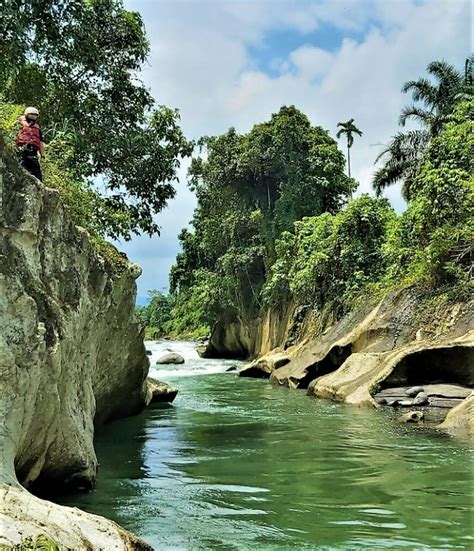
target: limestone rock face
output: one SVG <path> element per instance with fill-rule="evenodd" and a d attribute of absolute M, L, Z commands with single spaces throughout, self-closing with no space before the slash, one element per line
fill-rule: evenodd
<path fill-rule="evenodd" d="M 433 399 L 428 390 L 433 385 L 455 385 L 468 390 L 474 388 L 474 300 L 453 304 L 440 304 L 425 297 L 417 289 L 409 287 L 391 291 L 378 304 L 368 298 L 335 323 L 307 309 L 283 307 L 280 312 L 273 310 L 252 324 L 235 321 L 226 328 L 223 323 L 217 324 L 209 341 L 212 353 L 224 350 L 226 356 L 231 356 L 233 351 L 241 354 L 244 348 L 248 357 L 256 359 L 240 371 L 241 376 L 268 377 L 272 384 L 307 390 L 309 395 L 347 403 L 377 407 L 383 404 L 372 397 L 381 389 L 404 386 L 403 397 L 397 399 L 398 405 L 406 406 L 432 404 L 445 408 L 452 407 L 452 401 Z M 284 363 L 277 363 L 282 354 L 286 357 Z M 410 388 L 410 396 L 405 394 L 405 388 Z"/>
<path fill-rule="evenodd" d="M 241 368 L 239 372 L 239 376 L 247 377 L 268 378 L 274 370 L 282 367 L 290 361 L 289 357 L 283 353 L 273 352 L 273 353 L 257 359 Z"/>
<path fill-rule="evenodd" d="M 11 547 L 23 541 L 28 537 L 35 539 L 38 535 L 44 535 L 59 545 L 59 549 L 123 551 L 131 550 L 144 551 L 153 551 L 150 546 L 132 534 L 124 530 L 114 522 L 101 517 L 83 512 L 76 508 L 61 506 L 45 501 L 33 496 L 23 488 L 0 484 L 0 546 L 4 545 Z"/>
<path fill-rule="evenodd" d="M 0 481 L 14 485 L 17 478 L 25 488 L 35 483 L 90 488 L 95 484 L 97 461 L 93 446 L 94 427 L 112 419 L 139 412 L 145 404 L 148 364 L 141 329 L 133 314 L 136 290 L 135 280 L 142 270 L 116 253 L 116 259 L 112 261 L 98 253 L 87 232 L 74 225 L 57 191 L 46 188 L 31 176 L 26 174 L 6 152 L 0 137 Z"/>
<path fill-rule="evenodd" d="M 447 431 L 453 434 L 464 435 L 474 435 L 474 391 L 469 396 L 458 405 L 449 411 L 447 417 L 439 427 L 439 428 Z"/>
<path fill-rule="evenodd" d="M 152 378 L 148 378 L 147 386 L 148 385 L 146 402 L 149 403 L 160 402 L 164 402 L 169 403 L 173 402 L 176 397 L 178 393 L 178 389 L 170 386 L 167 383 L 161 382 Z"/>

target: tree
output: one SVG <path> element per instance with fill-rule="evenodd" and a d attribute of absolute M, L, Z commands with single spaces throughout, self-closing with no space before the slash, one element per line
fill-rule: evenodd
<path fill-rule="evenodd" d="M 286 231 L 294 231 L 294 221 L 325 212 L 337 213 L 345 203 L 355 184 L 344 172 L 345 160 L 335 141 L 321 127 L 313 126 L 305 115 L 293 106 L 284 106 L 267 121 L 256 125 L 247 134 L 241 135 L 232 128 L 224 135 L 204 138 L 200 141 L 206 148 L 205 155 L 193 158 L 189 173 L 189 182 L 199 201 L 192 220 L 193 232 L 183 231 L 180 237 L 182 248 L 171 271 L 171 290 L 177 294 L 176 324 L 194 331 L 219 319 L 252 318 L 258 313 L 262 305 L 262 289 L 267 273 L 275 259 L 275 241 Z"/>
<path fill-rule="evenodd" d="M 2 5 L 0 20 L 1 41 L 0 48 L 0 95 L 8 102 L 35 105 L 41 110 L 43 127 L 53 132 L 58 129 L 71 135 L 73 151 L 69 161 L 70 168 L 81 178 L 99 176 L 107 188 L 105 204 L 107 209 L 115 212 L 114 223 L 105 228 L 110 236 L 128 239 L 132 233 L 146 232 L 150 234 L 159 231 L 152 214 L 160 210 L 175 193 L 173 188 L 180 157 L 190 155 L 193 147 L 184 137 L 180 129 L 178 112 L 162 106 L 157 107 L 150 93 L 136 77 L 147 57 L 148 45 L 142 20 L 138 13 L 125 10 L 121 0 L 7 0 Z"/>
<path fill-rule="evenodd" d="M 361 137 L 363 133 L 353 124 L 354 120 L 353 118 L 345 122 L 339 122 L 337 126 L 342 128 L 337 132 L 337 136 L 338 140 L 342 135 L 345 135 L 347 140 L 347 152 L 348 174 L 349 178 L 351 177 L 350 160 L 350 148 L 352 147 L 354 140 L 354 134 L 360 135 Z"/>
<path fill-rule="evenodd" d="M 455 107 L 461 101 L 473 97 L 472 75 L 472 58 L 468 58 L 464 73 L 444 61 L 434 61 L 428 65 L 427 70 L 432 79 L 422 78 L 406 82 L 401 89 L 405 93 L 411 92 L 413 103 L 403 109 L 399 119 L 400 126 L 404 126 L 408 120 L 413 119 L 421 125 L 421 129 L 397 133 L 381 153 L 377 156 L 376 162 L 383 161 L 384 165 L 375 172 L 372 184 L 378 195 L 383 189 L 403 179 L 403 195 L 408 200 L 411 195 L 411 187 L 414 180 L 424 162 L 430 141 L 440 133 L 446 123 L 452 120 Z"/>

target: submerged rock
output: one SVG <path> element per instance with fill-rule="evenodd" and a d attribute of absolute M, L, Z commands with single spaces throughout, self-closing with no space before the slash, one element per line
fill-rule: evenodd
<path fill-rule="evenodd" d="M 424 413 L 421 411 L 410 411 L 400 416 L 398 419 L 399 422 L 408 423 L 417 423 L 424 420 Z"/>
<path fill-rule="evenodd" d="M 157 365 L 163 365 L 172 364 L 177 365 L 186 363 L 185 362 L 185 358 L 180 355 L 176 353 L 168 353 L 159 358 L 156 362 Z"/>
<path fill-rule="evenodd" d="M 178 389 L 152 378 L 148 378 L 147 383 L 147 403 L 162 402 L 169 403 L 173 402 L 177 395 Z"/>

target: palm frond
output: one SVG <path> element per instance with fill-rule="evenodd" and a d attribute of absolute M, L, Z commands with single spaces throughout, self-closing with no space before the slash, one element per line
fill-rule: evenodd
<path fill-rule="evenodd" d="M 437 96 L 437 89 L 427 78 L 421 78 L 415 81 L 409 81 L 405 83 L 402 87 L 402 92 L 406 93 L 408 92 L 412 92 L 412 97 L 413 101 L 421 101 L 427 106 L 433 107 L 435 105 Z"/>
<path fill-rule="evenodd" d="M 440 83 L 450 83 L 454 85 L 462 83 L 464 79 L 462 73 L 455 67 L 444 60 L 439 61 L 437 60 L 430 63 L 427 68 L 427 72 L 432 75 L 439 80 Z"/>
<path fill-rule="evenodd" d="M 423 162 L 430 138 L 430 132 L 426 130 L 416 130 L 408 132 L 400 132 L 396 134 L 385 148 L 377 157 L 375 163 L 383 161 L 384 165 L 375 172 L 372 182 L 372 186 L 378 195 L 386 188 L 400 180 L 404 180 L 404 188 L 407 196 L 409 193 L 409 185 Z"/>
<path fill-rule="evenodd" d="M 399 124 L 404 127 L 406 123 L 409 118 L 413 118 L 419 121 L 422 125 L 426 127 L 430 127 L 432 123 L 433 119 L 435 115 L 431 112 L 423 109 L 413 104 L 404 107 L 399 117 Z"/>

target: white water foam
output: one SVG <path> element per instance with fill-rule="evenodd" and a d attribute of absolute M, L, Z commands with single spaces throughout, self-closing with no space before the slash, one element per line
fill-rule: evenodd
<path fill-rule="evenodd" d="M 159 340 L 157 341 L 145 341 L 146 350 L 151 352 L 150 359 L 150 376 L 161 380 L 167 377 L 185 377 L 201 375 L 206 375 L 218 373 L 224 373 L 233 367 L 237 368 L 243 363 L 237 360 L 208 359 L 200 358 L 197 352 L 198 343 L 191 341 L 179 341 Z M 162 356 L 171 352 L 176 353 L 184 357 L 186 363 L 178 365 L 156 365 L 156 361 Z"/>

